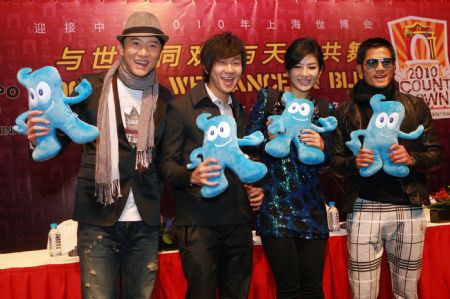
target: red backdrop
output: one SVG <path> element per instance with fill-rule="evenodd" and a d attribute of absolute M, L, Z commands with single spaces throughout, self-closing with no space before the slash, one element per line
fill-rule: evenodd
<path fill-rule="evenodd" d="M 66 92 L 71 92 L 81 73 L 105 71 L 117 57 L 118 51 L 115 36 L 120 33 L 127 16 L 137 10 L 151 11 L 160 18 L 163 31 L 170 36 L 162 55 L 158 72 L 159 80 L 177 95 L 182 94 L 202 78 L 198 55 L 201 43 L 212 34 L 223 31 L 232 31 L 244 39 L 248 52 L 248 66 L 237 91 L 245 106 L 249 110 L 260 87 L 269 85 L 279 89 L 288 85 L 283 66 L 283 54 L 292 39 L 307 35 L 317 39 L 325 54 L 326 66 L 315 95 L 331 100 L 336 105 L 347 98 L 347 92 L 357 80 L 355 69 L 355 54 L 360 42 L 369 37 L 381 36 L 393 41 L 399 58 L 396 77 L 404 90 L 424 97 L 436 118 L 435 123 L 444 151 L 444 164 L 442 169 L 429 177 L 430 190 L 435 191 L 442 186 L 448 186 L 449 152 L 449 87 L 448 38 L 447 25 L 450 4 L 443 1 L 289 1 L 227 1 L 187 0 L 158 1 L 89 0 L 37 1 L 27 2 L 1 1 L 0 9 L 0 162 L 0 252 L 40 248 L 44 247 L 49 223 L 70 218 L 73 206 L 75 182 L 79 161 L 79 148 L 73 145 L 62 155 L 49 161 L 37 163 L 30 160 L 27 142 L 23 136 L 16 135 L 12 129 L 16 117 L 28 108 L 26 91 L 17 83 L 16 74 L 21 67 L 39 68 L 46 65 L 52 65 L 58 68 L 64 80 Z M 327 198 L 339 201 L 343 196 L 338 180 L 326 176 L 324 180 Z"/>

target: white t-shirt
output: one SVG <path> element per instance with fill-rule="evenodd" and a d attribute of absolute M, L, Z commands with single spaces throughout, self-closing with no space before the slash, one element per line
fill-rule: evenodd
<path fill-rule="evenodd" d="M 131 89 L 124 85 L 121 80 L 117 80 L 117 83 L 122 120 L 125 130 L 126 136 L 130 144 L 135 147 L 137 143 L 138 131 L 138 123 L 142 99 L 142 95 L 143 91 Z M 141 221 L 142 219 L 136 206 L 132 189 L 130 189 L 129 195 L 125 207 L 118 221 Z"/>

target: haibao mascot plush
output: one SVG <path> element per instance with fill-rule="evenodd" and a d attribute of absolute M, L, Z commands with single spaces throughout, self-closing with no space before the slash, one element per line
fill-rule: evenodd
<path fill-rule="evenodd" d="M 224 174 L 225 167 L 227 167 L 237 174 L 243 183 L 253 183 L 264 177 L 267 172 L 267 167 L 262 163 L 253 161 L 247 158 L 238 146 L 256 146 L 263 142 L 264 138 L 263 134 L 259 130 L 241 139 L 237 139 L 237 128 L 236 123 L 233 117 L 226 115 L 221 115 L 208 119 L 211 115 L 208 113 L 202 113 L 197 117 L 196 122 L 197 126 L 205 133 L 204 137 L 203 146 L 194 150 L 190 155 L 190 159 L 192 163 L 187 165 L 187 169 L 193 169 L 199 165 L 202 161 L 200 154 L 205 159 L 212 157 L 216 158 L 221 168 L 219 177 L 209 179 L 210 183 L 218 180 L 219 184 L 214 186 L 203 186 L 201 189 L 201 195 L 206 198 L 215 197 L 224 191 L 228 186 L 228 182 Z"/>
<path fill-rule="evenodd" d="M 319 148 L 307 145 L 303 143 L 299 140 L 299 135 L 303 129 L 311 129 L 319 133 L 331 131 L 335 129 L 337 125 L 337 121 L 335 117 L 330 116 L 325 118 L 319 118 L 318 121 L 322 127 L 318 127 L 311 122 L 314 112 L 314 105 L 312 101 L 302 98 L 296 98 L 291 92 L 284 92 L 282 99 L 285 108 L 281 115 L 271 115 L 268 119 L 272 121 L 268 128 L 269 134 L 280 134 L 266 144 L 265 151 L 270 155 L 277 158 L 286 157 L 290 152 L 291 141 L 294 142 L 297 149 L 299 160 L 303 163 L 309 165 L 316 165 L 324 162 L 325 155 Z"/>
<path fill-rule="evenodd" d="M 56 68 L 50 66 L 46 66 L 33 72 L 31 68 L 24 68 L 20 70 L 17 75 L 18 80 L 28 91 L 29 110 L 41 110 L 44 114 L 37 116 L 48 119 L 50 131 L 48 135 L 36 138 L 36 147 L 32 155 L 33 160 L 38 161 L 46 160 L 53 157 L 59 153 L 61 145 L 56 136 L 56 129 L 61 130 L 76 143 L 80 144 L 92 141 L 96 139 L 99 132 L 97 128 L 82 121 L 71 111 L 69 105 L 78 103 L 89 97 L 92 92 L 92 88 L 89 82 L 83 79 L 75 89 L 79 96 L 67 97 L 63 94 L 61 78 Z M 16 125 L 13 129 L 18 133 L 26 135 L 26 120 L 29 116 L 29 112 L 24 112 L 16 118 Z"/>
<path fill-rule="evenodd" d="M 404 106 L 400 102 L 394 101 L 384 101 L 385 95 L 377 94 L 370 99 L 370 104 L 373 110 L 373 114 L 366 129 L 362 129 L 354 131 L 350 134 L 351 140 L 346 142 L 346 146 L 352 151 L 356 157 L 361 147 L 359 136 L 363 136 L 365 140 L 362 147 L 372 150 L 374 157 L 374 161 L 369 167 L 361 168 L 359 172 L 361 176 L 366 177 L 371 176 L 377 172 L 382 168 L 387 174 L 398 177 L 406 177 L 409 173 L 409 168 L 403 164 L 394 164 L 389 158 L 390 153 L 388 150 L 391 145 L 399 143 L 397 138 L 410 139 L 416 139 L 420 137 L 424 130 L 423 125 L 419 125 L 416 130 L 410 133 L 405 133 L 399 130 L 405 114 Z"/>

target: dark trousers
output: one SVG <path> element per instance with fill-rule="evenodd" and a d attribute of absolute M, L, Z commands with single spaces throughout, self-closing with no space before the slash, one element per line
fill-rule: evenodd
<path fill-rule="evenodd" d="M 250 284 L 252 265 L 252 236 L 250 224 L 244 224 L 242 225 L 220 226 L 183 226 L 177 227 L 177 235 L 184 274 L 188 284 L 186 298 L 193 299 L 215 299 L 217 292 L 220 299 L 246 299 Z"/>
<path fill-rule="evenodd" d="M 284 238 L 266 237 L 261 237 L 262 243 L 268 261 L 276 281 L 277 289 L 277 299 L 320 298 L 324 298 L 322 286 L 322 281 L 326 240 L 310 239 L 312 240 L 289 237 Z"/>

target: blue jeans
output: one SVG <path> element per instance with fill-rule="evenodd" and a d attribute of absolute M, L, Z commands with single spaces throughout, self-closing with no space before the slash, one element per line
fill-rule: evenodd
<path fill-rule="evenodd" d="M 149 226 L 141 221 L 136 222 L 116 222 L 112 227 L 102 227 L 79 223 L 78 228 L 78 251 L 80 259 L 80 267 L 83 298 L 110 299 L 117 299 L 118 282 L 120 281 L 120 298 L 149 299 L 152 292 L 158 267 L 158 252 L 159 226 Z"/>

